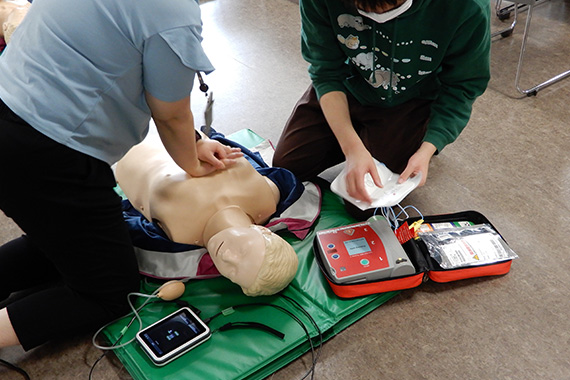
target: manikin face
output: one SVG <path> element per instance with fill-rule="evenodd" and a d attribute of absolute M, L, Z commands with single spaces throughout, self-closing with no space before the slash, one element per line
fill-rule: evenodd
<path fill-rule="evenodd" d="M 233 282 L 245 288 L 249 288 L 254 282 L 260 270 L 265 254 L 265 239 L 263 236 L 263 227 L 253 225 L 248 227 L 237 227 L 225 229 L 215 235 L 208 241 L 207 246 L 210 255 L 219 273 Z"/>

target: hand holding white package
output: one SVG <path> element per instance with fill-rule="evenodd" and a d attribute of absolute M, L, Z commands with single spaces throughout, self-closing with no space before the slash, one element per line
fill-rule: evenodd
<path fill-rule="evenodd" d="M 381 207 L 390 207 L 398 204 L 412 191 L 419 185 L 422 177 L 422 172 L 400 184 L 398 182 L 399 175 L 394 173 L 383 164 L 375 160 L 377 170 L 383 187 L 377 187 L 374 183 L 372 178 L 368 172 L 364 178 L 366 188 L 372 200 L 371 204 L 355 199 L 349 195 L 346 188 L 346 166 L 340 173 L 331 184 L 331 190 L 336 194 L 349 201 L 362 210 Z"/>

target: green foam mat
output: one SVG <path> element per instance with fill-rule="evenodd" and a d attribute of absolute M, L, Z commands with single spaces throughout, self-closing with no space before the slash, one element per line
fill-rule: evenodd
<path fill-rule="evenodd" d="M 323 193 L 321 215 L 311 232 L 303 241 L 288 233 L 281 234 L 294 248 L 299 258 L 299 269 L 293 282 L 280 294 L 268 297 L 246 297 L 239 287 L 223 277 L 211 279 L 189 281 L 182 299 L 200 310 L 202 319 L 207 319 L 226 309 L 230 309 L 230 313 L 213 319 L 209 324 L 213 332 L 210 339 L 162 368 L 153 365 L 136 342 L 115 350 L 117 356 L 134 379 L 205 379 L 262 379 L 311 350 L 311 345 L 303 328 L 290 316 L 279 308 L 284 308 L 300 320 L 311 337 L 314 347 L 319 343 L 319 333 L 310 320 L 288 297 L 294 300 L 309 313 L 320 329 L 323 341 L 329 339 L 394 296 L 398 292 L 393 292 L 351 299 L 341 299 L 332 292 L 314 259 L 312 242 L 316 231 L 356 222 L 345 211 L 342 201 L 325 186 L 320 186 Z M 140 313 L 144 327 L 175 311 L 179 306 L 171 302 L 155 302 L 146 306 Z M 217 330 L 228 322 L 260 322 L 283 333 L 285 337 L 281 339 L 264 331 L 255 329 Z M 228 137 L 250 148 L 263 140 L 252 131 L 246 130 Z M 113 324 L 103 331 L 109 342 L 115 342 L 131 317 Z M 145 281 L 141 286 L 141 292 L 150 293 L 160 284 Z M 121 341 L 125 342 L 134 336 L 139 325 L 135 321 Z M 248 305 L 231 309 L 232 305 Z"/>

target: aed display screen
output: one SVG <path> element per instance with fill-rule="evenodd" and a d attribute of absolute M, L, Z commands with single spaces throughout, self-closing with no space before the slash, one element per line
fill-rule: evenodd
<path fill-rule="evenodd" d="M 141 337 L 147 344 L 157 357 L 162 357 L 207 331 L 202 324 L 198 323 L 190 313 L 181 310 L 180 312 L 167 319 L 153 326 L 142 334 Z"/>
<path fill-rule="evenodd" d="M 371 251 L 371 249 L 366 239 L 364 238 L 357 238 L 359 239 L 347 240 L 349 241 L 344 241 L 344 244 L 348 254 L 351 256 L 359 254 L 366 253 Z"/>

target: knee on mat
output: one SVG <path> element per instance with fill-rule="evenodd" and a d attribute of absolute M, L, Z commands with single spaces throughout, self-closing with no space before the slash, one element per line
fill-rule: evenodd
<path fill-rule="evenodd" d="M 111 314 L 118 316 L 131 311 L 128 304 L 128 294 L 140 291 L 140 280 L 137 279 L 136 281 L 132 281 L 120 287 L 114 287 L 105 292 L 100 293 L 96 296 L 97 302 Z M 134 305 L 136 298 L 136 296 L 131 296 L 131 301 Z"/>
<path fill-rule="evenodd" d="M 278 151 L 275 151 L 274 155 L 272 159 L 272 166 L 277 167 L 286 168 L 286 167 L 288 163 L 282 156 L 278 154 Z"/>
<path fill-rule="evenodd" d="M 316 177 L 321 171 L 315 171 L 315 166 L 304 162 L 299 162 L 282 157 L 274 156 L 272 162 L 272 166 L 286 169 L 293 173 L 297 178 L 298 180 L 303 181 L 310 180 Z"/>

